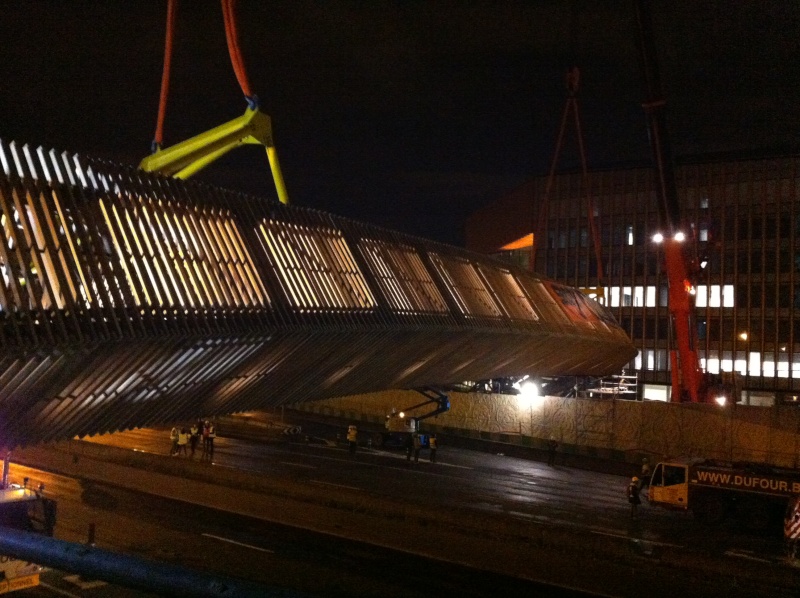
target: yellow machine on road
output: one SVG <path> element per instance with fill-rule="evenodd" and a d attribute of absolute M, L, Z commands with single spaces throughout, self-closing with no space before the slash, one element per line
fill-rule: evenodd
<path fill-rule="evenodd" d="M 792 499 L 800 495 L 800 471 L 775 467 L 766 464 L 745 462 L 729 462 L 701 459 L 680 459 L 659 463 L 653 470 L 648 491 L 648 501 L 652 504 L 673 509 L 690 510 L 701 521 L 711 524 L 719 523 L 729 517 L 738 519 L 743 526 L 753 529 L 763 529 L 774 523 L 779 523 Z"/>

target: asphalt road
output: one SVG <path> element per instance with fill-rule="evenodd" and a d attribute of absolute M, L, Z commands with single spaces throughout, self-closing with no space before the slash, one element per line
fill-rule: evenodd
<path fill-rule="evenodd" d="M 337 442 L 335 430 L 312 424 L 302 430 L 316 432 L 311 443 L 294 442 L 277 432 L 257 442 L 223 437 L 216 440 L 214 464 L 292 479 L 298 482 L 317 486 L 323 493 L 326 486 L 343 488 L 375 497 L 400 497 L 409 502 L 444 509 L 458 508 L 510 517 L 521 521 L 583 530 L 587 533 L 634 539 L 708 553 L 748 554 L 772 563 L 783 562 L 781 530 L 773 529 L 764 534 L 746 531 L 734 525 L 711 529 L 700 525 L 689 514 L 650 507 L 644 498 L 637 521 L 631 521 L 626 491 L 629 479 L 623 476 L 563 466 L 558 459 L 553 468 L 542 462 L 448 447 L 440 448 L 436 464 L 429 462 L 427 452 L 422 451 L 419 462 L 407 461 L 403 451 L 380 450 L 360 446 L 355 456 L 350 456 L 340 438 Z M 90 439 L 131 449 L 165 454 L 169 452 L 168 431 L 146 429 Z"/>
<path fill-rule="evenodd" d="M 49 494 L 59 498 L 58 538 L 77 542 L 87 541 L 90 523 L 95 527 L 95 545 L 109 550 L 264 584 L 266 589 L 298 591 L 313 596 L 419 596 L 422 588 L 428 595 L 478 597 L 498 593 L 504 596 L 529 596 L 537 591 L 556 596 L 584 596 L 588 594 L 415 556 L 408 553 L 346 540 L 342 538 L 262 521 L 105 485 L 86 482 L 14 465 L 11 476 L 26 476 L 45 483 Z M 77 577 L 69 572 L 51 571 L 43 573 L 41 587 L 17 592 L 17 596 L 94 596 L 98 598 L 145 596 L 149 594 Z M 431 538 L 419 538 L 423 543 Z"/>
<path fill-rule="evenodd" d="M 361 448 L 352 456 L 336 438 L 338 428 L 309 424 L 303 431 L 312 433 L 310 442 L 293 442 L 276 427 L 262 422 L 256 439 L 217 438 L 212 467 L 246 470 L 260 477 L 314 489 L 322 498 L 333 489 L 376 502 L 398 500 L 433 513 L 456 512 L 467 518 L 491 518 L 518 523 L 522 551 L 531 559 L 518 576 L 492 574 L 493 554 L 478 555 L 478 566 L 466 566 L 443 559 L 424 558 L 404 551 L 347 540 L 347 529 L 334 536 L 186 504 L 107 485 L 48 475 L 47 487 L 59 500 L 58 538 L 84 541 L 89 523 L 96 523 L 98 545 L 127 553 L 322 596 L 417 596 L 422 592 L 434 596 L 529 595 L 536 590 L 555 596 L 552 585 L 544 589 L 532 580 L 558 567 L 575 571 L 576 585 L 609 595 L 632 595 L 645 586 L 650 596 L 671 595 L 677 590 L 696 595 L 756 596 L 768 591 L 774 596 L 793 595 L 799 579 L 783 559 L 780 536 L 746 533 L 734 527 L 703 528 L 687 515 L 641 506 L 639 520 L 631 521 L 625 495 L 627 477 L 528 460 L 443 446 L 434 465 L 424 452 L 419 463 L 408 462 L 402 453 Z M 188 456 L 168 457 L 169 443 L 167 430 L 139 430 L 90 440 L 162 455 L 171 462 L 188 461 Z M 587 548 L 613 543 L 628 547 L 628 553 L 612 561 L 594 561 L 589 585 L 579 575 L 595 555 L 541 540 L 561 532 L 586 541 Z M 439 541 L 438 534 L 409 527 L 409 533 L 418 534 L 421 549 Z M 631 576 L 628 585 L 620 584 L 619 575 Z M 749 568 L 747 584 L 739 575 Z M 566 587 L 561 595 L 579 595 Z M 603 570 L 617 579 L 603 579 Z M 35 480 L 46 474 L 28 473 Z"/>

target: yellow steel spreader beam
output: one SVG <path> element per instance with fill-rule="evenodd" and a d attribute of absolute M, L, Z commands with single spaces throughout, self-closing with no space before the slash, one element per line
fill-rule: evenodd
<path fill-rule="evenodd" d="M 161 149 L 143 159 L 138 168 L 142 170 L 182 179 L 188 178 L 230 151 L 245 144 L 259 144 L 265 147 L 280 203 L 289 204 L 288 197 L 275 146 L 273 142 L 271 121 L 270 117 L 257 109 L 247 108 L 243 115 L 210 130 L 167 148 Z"/>

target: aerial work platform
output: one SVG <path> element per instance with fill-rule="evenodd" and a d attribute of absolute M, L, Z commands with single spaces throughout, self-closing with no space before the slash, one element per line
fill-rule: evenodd
<path fill-rule="evenodd" d="M 620 371 L 636 354 L 631 341 L 605 308 L 577 291 L 482 255 L 324 213 L 187 181 L 166 178 L 98 160 L 0 142 L 0 444 L 6 447 L 264 408 L 291 403 L 396 388 L 412 388 L 523 374 L 604 376 Z"/>

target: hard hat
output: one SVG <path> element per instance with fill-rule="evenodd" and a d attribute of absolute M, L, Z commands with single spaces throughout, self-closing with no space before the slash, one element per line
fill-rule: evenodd
<path fill-rule="evenodd" d="M 648 463 L 649 461 L 650 460 L 646 457 L 642 459 L 643 464 L 644 463 Z"/>
<path fill-rule="evenodd" d="M 635 476 L 633 476 L 631 481 L 634 482 L 638 482 L 639 480 L 639 478 Z"/>

